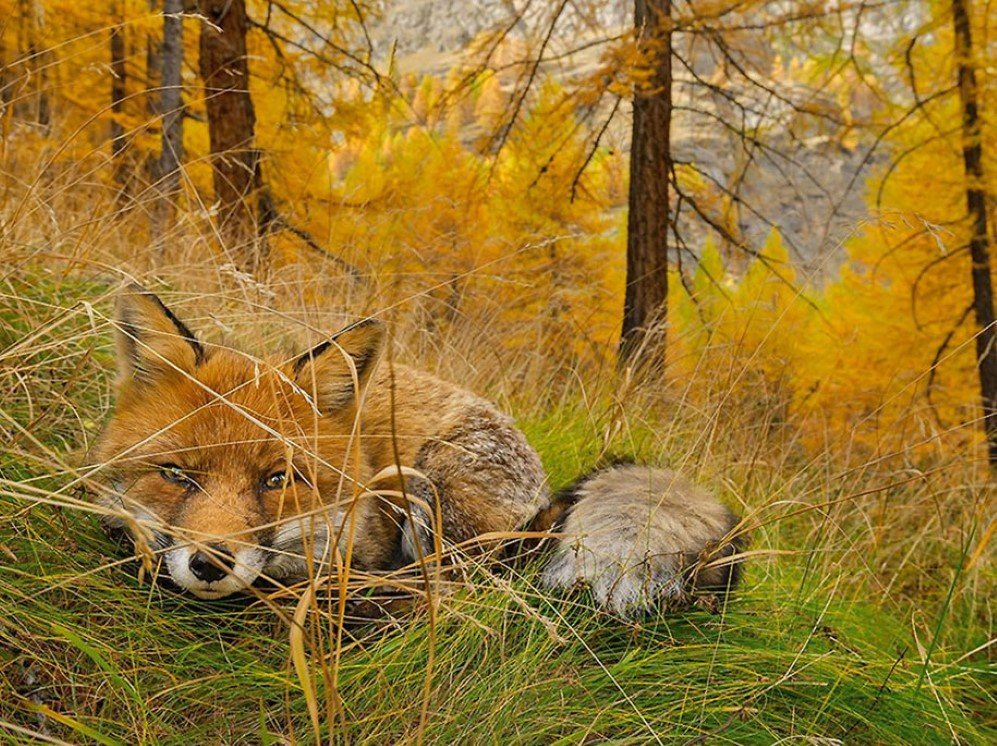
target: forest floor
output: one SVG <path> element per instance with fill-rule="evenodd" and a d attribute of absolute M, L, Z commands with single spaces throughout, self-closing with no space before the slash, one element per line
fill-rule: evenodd
<path fill-rule="evenodd" d="M 138 564 L 102 531 L 79 488 L 78 469 L 90 438 L 108 412 L 112 338 L 106 325 L 93 323 L 110 309 L 85 304 L 109 290 L 103 282 L 47 282 L 45 270 L 10 274 L 0 293 L 0 740 L 98 743 L 992 743 L 997 741 L 992 640 L 992 572 L 984 534 L 987 524 L 968 524 L 953 495 L 965 486 L 953 466 L 935 481 L 923 472 L 831 466 L 828 460 L 759 444 L 761 432 L 715 432 L 704 442 L 700 405 L 674 402 L 664 428 L 637 403 L 614 414 L 613 405 L 571 395 L 543 408 L 511 402 L 530 441 L 539 449 L 555 489 L 592 465 L 608 442 L 614 453 L 679 465 L 750 519 L 752 546 L 743 586 L 717 614 L 698 609 L 629 623 L 597 612 L 584 597 L 552 598 L 535 589 L 533 569 L 511 577 L 471 566 L 447 593 L 390 624 L 335 624 L 337 600 L 316 603 L 305 618 L 306 635 L 291 635 L 296 600 L 197 602 L 142 579 Z M 986 488 L 968 489 L 955 496 L 964 503 L 986 499 Z M 951 526 L 971 526 L 954 539 Z"/>

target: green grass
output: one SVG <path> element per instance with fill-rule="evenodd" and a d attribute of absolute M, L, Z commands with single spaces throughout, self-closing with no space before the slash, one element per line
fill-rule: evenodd
<path fill-rule="evenodd" d="M 789 566 L 761 579 L 750 574 L 743 591 L 720 616 L 696 611 L 631 625 L 595 614 L 582 600 L 542 598 L 521 578 L 514 586 L 521 603 L 483 578 L 482 587 L 446 600 L 432 640 L 426 614 L 416 615 L 396 631 L 352 630 L 366 635 L 343 654 L 338 691 L 345 716 L 332 730 L 350 742 L 387 743 L 416 735 L 430 650 L 435 654 L 426 738 L 429 742 L 576 743 L 585 737 L 646 744 L 654 733 L 665 742 L 679 742 L 708 733 L 714 743 L 768 743 L 785 736 L 813 736 L 879 743 L 947 743 L 955 732 L 965 742 L 986 743 L 984 731 L 960 706 L 960 696 L 985 685 L 983 668 L 936 661 L 929 683 L 918 686 L 921 669 L 904 625 L 867 601 L 836 598 L 826 589 L 801 592 L 799 570 Z M 266 733 L 312 739 L 304 696 L 289 662 L 288 630 L 267 607 L 198 603 L 137 582 L 133 566 L 90 572 L 118 555 L 92 522 L 80 514 L 38 509 L 14 531 L 4 530 L 4 543 L 17 558 L 0 569 L 0 683 L 64 716 L 62 725 L 48 718 L 48 728 L 71 741 L 97 732 L 109 743 L 259 740 Z M 5 698 L 2 720 L 27 727 L 37 726 L 32 701 Z M 320 701 L 329 692 L 319 681 Z"/>
<path fill-rule="evenodd" d="M 916 537 L 926 555 L 911 571 L 902 535 L 887 547 L 869 540 L 868 513 L 808 511 L 771 507 L 773 499 L 821 493 L 823 500 L 879 484 L 884 475 L 865 474 L 847 483 L 829 481 L 821 465 L 745 465 L 738 455 L 699 457 L 698 427 L 682 427 L 680 409 L 674 426 L 659 432 L 648 419 L 634 416 L 610 443 L 609 452 L 682 464 L 736 505 L 759 511 L 745 584 L 720 615 L 695 610 L 632 624 L 598 614 L 583 596 L 550 599 L 534 590 L 531 571 L 513 578 L 476 570 L 457 592 L 442 599 L 433 621 L 423 608 L 391 627 L 361 626 L 347 629 L 337 667 L 330 662 L 336 632 L 321 613 L 308 616 L 308 658 L 318 702 L 323 741 L 382 744 L 422 739 L 429 743 L 772 743 L 787 739 L 812 743 L 990 743 L 996 740 L 993 667 L 984 649 L 991 635 L 989 591 L 993 577 L 986 559 L 964 574 L 958 567 L 975 545 L 971 534 L 950 542 L 943 531 Z M 292 663 L 288 624 L 266 604 L 196 602 L 139 580 L 136 567 L 100 529 L 95 516 L 72 504 L 74 466 L 105 413 L 110 381 L 108 335 L 76 301 L 100 294 L 95 286 L 33 285 L 4 291 L 18 300 L 0 306 L 0 379 L 3 384 L 0 467 L 0 739 L 30 743 L 33 732 L 72 742 L 114 743 L 315 742 L 304 691 Z M 523 409 L 522 425 L 543 458 L 556 488 L 597 460 L 609 416 L 568 400 L 540 416 Z M 921 495 L 905 484 L 870 499 L 914 503 Z M 34 330 L 44 330 L 30 346 L 8 351 Z"/>

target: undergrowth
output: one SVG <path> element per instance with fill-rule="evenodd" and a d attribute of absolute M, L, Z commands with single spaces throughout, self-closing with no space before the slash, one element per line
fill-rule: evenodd
<path fill-rule="evenodd" d="M 112 371 L 107 278 L 81 280 L 23 266 L 6 272 L 0 291 L 0 386 L 0 736 L 9 743 L 43 740 L 104 743 L 269 743 L 335 741 L 346 743 L 773 743 L 791 739 L 817 743 L 988 743 L 997 739 L 991 650 L 993 573 L 988 545 L 989 491 L 955 460 L 922 467 L 868 463 L 851 465 L 805 451 L 794 441 L 792 425 L 750 407 L 750 394 L 720 402 L 697 400 L 686 386 L 650 393 L 589 377 L 534 402 L 528 385 L 517 395 L 482 373 L 479 385 L 513 411 L 543 459 L 555 489 L 606 457 L 632 457 L 678 467 L 712 489 L 745 517 L 752 536 L 744 585 L 716 615 L 699 609 L 630 623 L 598 613 L 583 595 L 551 598 L 535 589 L 533 567 L 510 576 L 471 564 L 451 588 L 389 621 L 350 624 L 339 638 L 330 604 L 315 603 L 304 644 L 307 683 L 292 663 L 292 600 L 199 602 L 152 583 L 128 551 L 102 532 L 80 479 L 87 449 L 110 405 Z"/>

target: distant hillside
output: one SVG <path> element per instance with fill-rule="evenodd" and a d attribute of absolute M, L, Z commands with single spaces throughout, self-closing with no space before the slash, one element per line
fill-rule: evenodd
<path fill-rule="evenodd" d="M 716 183 L 733 184 L 735 171 L 750 162 L 739 188 L 743 203 L 739 220 L 740 231 L 750 245 L 760 246 L 773 226 L 778 228 L 801 270 L 819 281 L 833 275 L 844 256 L 841 243 L 868 218 L 864 185 L 869 167 L 880 161 L 884 153 L 868 159 L 864 146 L 847 147 L 832 138 L 820 134 L 770 130 L 763 137 L 775 148 L 743 151 L 736 137 L 722 123 L 726 112 L 713 100 L 687 86 L 676 84 L 676 100 L 682 108 L 674 114 L 672 135 L 676 159 L 692 163 Z M 551 5 L 520 0 L 479 0 L 468 4 L 443 0 L 386 0 L 382 16 L 370 29 L 378 57 L 385 61 L 394 47 L 396 63 L 405 72 L 442 75 L 464 60 L 468 44 L 483 31 L 509 28 L 509 39 L 519 40 L 545 26 Z M 583 41 L 621 33 L 632 21 L 632 6 L 626 2 L 607 2 L 591 17 L 567 10 L 559 20 L 547 56 L 558 56 Z M 546 71 L 554 76 L 580 72 L 598 61 L 597 47 L 548 65 Z M 609 146 L 629 151 L 629 108 L 624 106 L 604 141 Z M 694 252 L 698 252 L 708 232 L 692 214 L 680 216 L 680 231 Z M 713 60 L 699 53 L 692 61 L 698 75 L 712 74 Z M 708 116 L 691 114 L 686 108 L 705 110 Z M 771 100 L 758 104 L 772 111 Z"/>

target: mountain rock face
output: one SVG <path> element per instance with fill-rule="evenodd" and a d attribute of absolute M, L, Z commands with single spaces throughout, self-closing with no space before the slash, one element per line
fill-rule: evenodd
<path fill-rule="evenodd" d="M 526 35 L 552 18 L 557 4 L 547 0 L 386 0 L 380 21 L 371 28 L 372 36 L 383 41 L 395 41 L 399 56 L 422 53 L 428 50 L 443 54 L 459 54 L 467 44 L 481 32 L 501 28 L 509 28 L 513 37 Z M 557 20 L 556 39 L 563 44 L 578 35 L 588 36 L 594 32 L 618 29 L 632 22 L 632 3 L 618 0 L 603 0 L 588 8 L 581 8 L 587 3 L 567 4 Z"/>
<path fill-rule="evenodd" d="M 865 197 L 865 180 L 869 170 L 886 157 L 803 125 L 777 100 L 755 94 L 750 106 L 770 119 L 760 132 L 757 143 L 743 142 L 733 130 L 754 126 L 720 94 L 695 83 L 713 76 L 717 64 L 714 57 L 696 45 L 677 50 L 689 63 L 686 71 L 676 65 L 672 142 L 676 161 L 698 172 L 704 184 L 736 188 L 736 213 L 733 223 L 743 244 L 758 250 L 773 229 L 778 229 L 801 275 L 819 283 L 833 275 L 845 257 L 842 243 L 869 218 Z M 404 72 L 445 76 L 452 67 L 466 65 L 468 46 L 484 32 L 501 31 L 510 45 L 535 48 L 549 26 L 558 4 L 543 0 L 386 0 L 380 18 L 369 27 L 377 56 L 385 63 L 393 51 L 397 66 Z M 592 70 L 602 47 L 586 43 L 624 33 L 632 23 L 632 1 L 606 1 L 598 3 L 568 3 L 559 17 L 545 55 L 557 60 L 543 66 L 545 74 L 569 76 Z M 678 231 L 691 254 L 698 254 L 708 236 L 717 234 L 686 205 L 679 213 Z M 602 142 L 607 146 L 629 151 L 629 107 L 623 106 Z M 734 272 L 746 265 L 747 253 L 720 238 Z M 731 91 L 738 100 L 747 100 L 746 92 Z"/>

